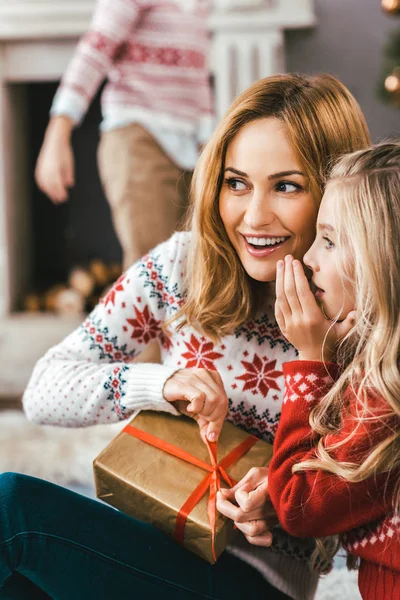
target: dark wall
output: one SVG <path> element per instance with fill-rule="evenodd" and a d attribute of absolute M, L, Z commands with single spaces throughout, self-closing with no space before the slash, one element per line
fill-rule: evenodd
<path fill-rule="evenodd" d="M 389 15 L 382 10 L 380 0 L 315 0 L 317 23 L 316 28 L 286 32 L 287 70 L 313 74 L 320 72 L 328 72 L 335 75 L 348 86 L 359 102 L 366 116 L 374 141 L 400 134 L 400 109 L 389 107 L 380 101 L 377 94 L 377 87 L 379 83 L 384 53 L 384 46 L 387 42 L 391 31 L 400 28 L 400 16 Z"/>

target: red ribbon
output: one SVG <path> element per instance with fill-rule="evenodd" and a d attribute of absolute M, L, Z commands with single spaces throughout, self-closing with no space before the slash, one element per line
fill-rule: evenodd
<path fill-rule="evenodd" d="M 212 532 L 212 559 L 217 560 L 215 549 L 216 501 L 216 495 L 221 486 L 222 479 L 231 487 L 237 483 L 224 471 L 245 454 L 259 439 L 254 436 L 250 435 L 227 455 L 219 464 L 217 460 L 217 443 L 206 441 L 211 461 L 211 464 L 197 458 L 184 450 L 149 433 L 143 431 L 131 425 L 127 425 L 123 431 L 144 442 L 209 472 L 183 505 L 177 515 L 174 540 L 182 544 L 184 537 L 184 529 L 188 516 L 209 489 L 208 516 Z"/>

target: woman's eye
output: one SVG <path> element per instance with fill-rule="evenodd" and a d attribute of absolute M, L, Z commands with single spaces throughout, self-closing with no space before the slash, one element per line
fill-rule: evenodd
<path fill-rule="evenodd" d="M 324 239 L 326 243 L 325 245 L 326 249 L 331 249 L 335 247 L 335 244 L 327 237 L 323 237 L 323 241 Z"/>
<path fill-rule="evenodd" d="M 295 184 L 291 182 L 278 182 L 276 186 L 276 190 L 279 192 L 289 193 L 296 192 L 300 191 L 303 188 L 297 184 Z"/>
<path fill-rule="evenodd" d="M 246 183 L 241 180 L 234 178 L 226 178 L 225 182 L 231 190 L 236 191 L 243 191 L 248 188 L 247 187 Z"/>

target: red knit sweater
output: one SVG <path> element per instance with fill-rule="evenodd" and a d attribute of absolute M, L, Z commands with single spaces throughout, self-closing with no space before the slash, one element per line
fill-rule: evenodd
<path fill-rule="evenodd" d="M 347 551 L 361 559 L 359 574 L 359 589 L 364 600 L 391 600 L 400 599 L 400 516 L 393 513 L 392 503 L 394 488 L 399 479 L 400 473 L 382 474 L 357 483 L 350 483 L 335 475 L 318 470 L 309 470 L 292 474 L 293 464 L 315 457 L 315 448 L 319 437 L 311 428 L 309 422 L 310 409 L 327 393 L 338 374 L 338 367 L 331 363 L 327 365 L 331 376 L 328 375 L 323 363 L 311 361 L 294 361 L 283 365 L 286 389 L 282 413 L 274 443 L 274 455 L 269 470 L 269 488 L 272 500 L 282 527 L 293 536 L 301 537 L 310 536 L 319 537 L 339 534 Z M 346 396 L 346 403 L 342 419 L 343 426 L 339 432 L 330 434 L 324 439 L 329 444 L 342 440 L 358 425 L 353 440 L 329 453 L 340 461 L 361 463 L 373 447 L 400 426 L 400 418 L 384 422 L 376 419 L 366 420 L 356 424 L 357 402 L 353 393 Z M 369 402 L 373 414 L 383 414 L 388 405 L 380 398 L 371 395 Z"/>

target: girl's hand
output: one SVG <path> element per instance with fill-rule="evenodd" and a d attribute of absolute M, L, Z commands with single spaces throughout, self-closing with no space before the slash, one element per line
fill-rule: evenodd
<path fill-rule="evenodd" d="M 181 369 L 173 374 L 164 385 L 163 395 L 166 400 L 173 403 L 178 411 L 197 420 L 203 442 L 206 438 L 211 442 L 217 441 L 228 411 L 228 399 L 219 372 L 205 369 Z"/>
<path fill-rule="evenodd" d="M 269 547 L 272 542 L 271 528 L 278 523 L 277 517 L 269 496 L 268 489 L 267 468 L 262 467 L 260 468 L 252 468 L 242 480 L 235 486 L 229 489 L 221 489 L 217 495 L 217 509 L 224 515 L 234 521 L 237 528 L 241 530 L 250 543 L 257 546 L 264 546 Z"/>
<path fill-rule="evenodd" d="M 285 257 L 285 261 L 277 261 L 275 317 L 283 335 L 299 350 L 299 360 L 332 360 L 336 343 L 348 333 L 354 325 L 355 312 L 350 312 L 344 321 L 335 323 L 327 319 L 318 305 L 311 290 L 300 261 L 294 260 L 290 255 Z"/>

